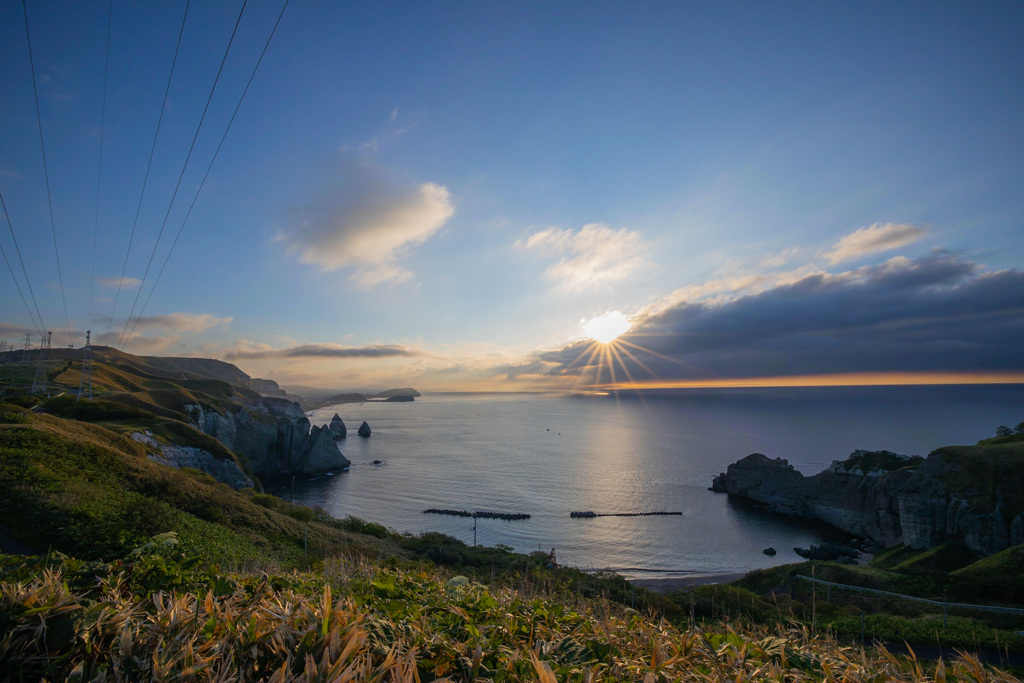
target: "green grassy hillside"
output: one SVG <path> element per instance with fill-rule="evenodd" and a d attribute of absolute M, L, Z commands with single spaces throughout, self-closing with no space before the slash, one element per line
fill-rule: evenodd
<path fill-rule="evenodd" d="M 291 506 L 251 491 L 235 492 L 204 474 L 179 471 L 155 464 L 146 457 L 146 448 L 116 429 L 27 411 L 15 406 L 4 406 L 0 418 L 0 498 L 8 502 L 0 509 L 0 521 L 18 539 L 42 551 L 52 548 L 84 558 L 115 557 L 137 546 L 156 533 L 177 531 L 188 549 L 215 562 L 234 564 L 257 561 L 290 567 L 301 555 L 305 537 L 321 548 L 343 546 L 350 539 L 337 525 L 311 519 L 311 510 Z M 167 434 L 176 444 L 187 440 L 227 457 L 235 457 L 211 438 L 182 425 L 181 433 Z M 159 433 L 174 424 L 142 416 L 123 426 L 125 431 L 149 427 Z"/>

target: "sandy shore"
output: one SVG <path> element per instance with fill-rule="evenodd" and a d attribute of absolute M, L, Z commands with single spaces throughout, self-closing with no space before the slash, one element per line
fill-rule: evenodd
<path fill-rule="evenodd" d="M 748 572 L 735 572 L 731 573 L 721 573 L 695 574 L 683 576 L 631 579 L 626 579 L 633 585 L 645 588 L 655 593 L 666 594 L 686 589 L 692 586 L 724 583 L 728 583 L 743 577 Z"/>

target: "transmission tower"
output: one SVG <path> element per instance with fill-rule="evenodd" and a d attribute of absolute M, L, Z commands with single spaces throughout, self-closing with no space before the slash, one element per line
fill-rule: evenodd
<path fill-rule="evenodd" d="M 46 375 L 48 351 L 51 343 L 52 331 L 47 331 L 45 337 L 40 337 L 40 345 L 35 376 L 33 381 L 32 394 L 40 393 L 47 394 L 47 375 Z"/>
<path fill-rule="evenodd" d="M 28 357 L 31 344 L 31 334 L 26 332 L 24 340 L 22 358 L 21 364 L 25 366 L 28 362 Z"/>
<path fill-rule="evenodd" d="M 83 365 L 77 399 L 81 400 L 84 393 L 88 399 L 92 400 L 92 368 L 91 345 L 91 330 L 87 330 L 87 342 L 84 351 Z"/>

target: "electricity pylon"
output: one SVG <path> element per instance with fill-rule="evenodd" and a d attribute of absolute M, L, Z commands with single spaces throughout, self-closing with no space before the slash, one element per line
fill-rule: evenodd
<path fill-rule="evenodd" d="M 77 399 L 81 400 L 84 393 L 88 399 L 92 400 L 92 369 L 91 346 L 91 330 L 87 330 L 87 342 L 84 351 L 83 365 Z"/>
<path fill-rule="evenodd" d="M 32 394 L 40 393 L 47 394 L 47 386 L 46 362 L 51 341 L 52 331 L 46 333 L 46 336 L 40 338 L 40 345 L 35 376 L 33 381 Z"/>

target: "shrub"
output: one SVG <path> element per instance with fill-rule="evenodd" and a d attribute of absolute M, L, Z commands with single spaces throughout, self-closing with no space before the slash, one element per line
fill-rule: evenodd
<path fill-rule="evenodd" d="M 25 424 L 30 421 L 25 408 L 12 404 L 4 403 L 0 405 L 0 423 L 5 424 Z"/>
<path fill-rule="evenodd" d="M 138 407 L 104 400 L 81 401 L 70 395 L 65 395 L 49 399 L 42 404 L 43 412 L 68 419 L 90 422 L 130 420 L 154 416 L 151 412 Z"/>

